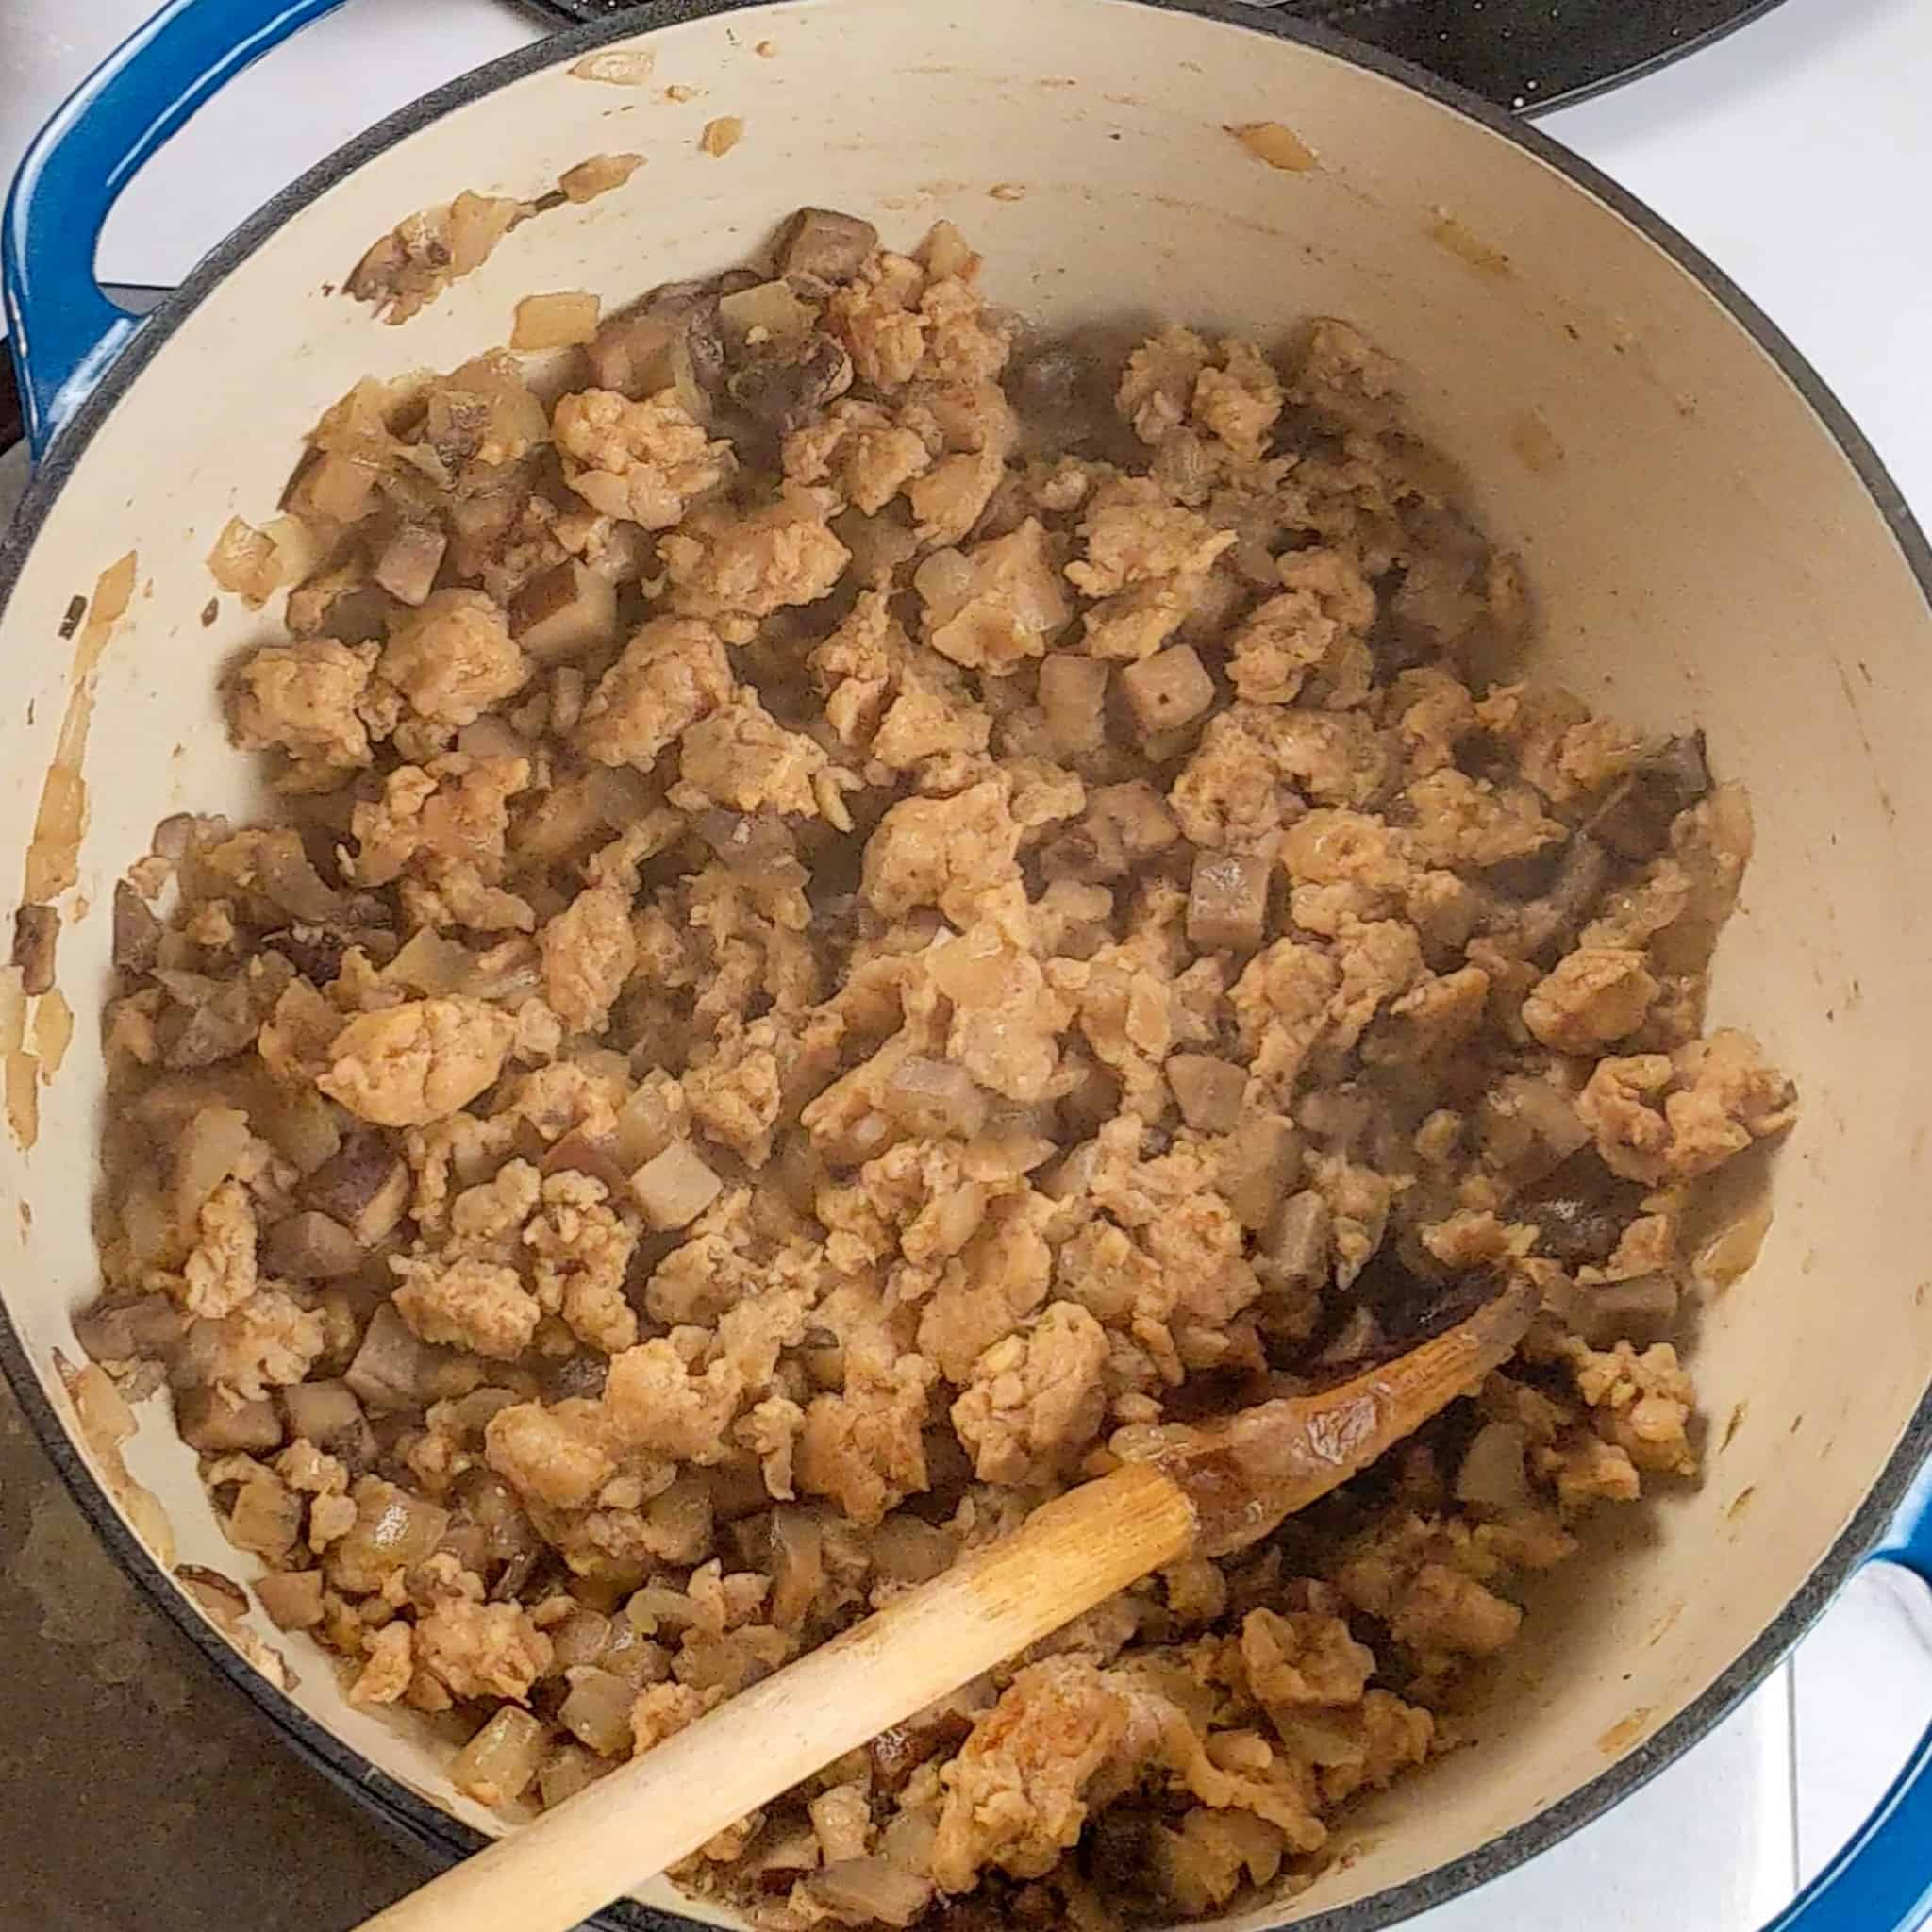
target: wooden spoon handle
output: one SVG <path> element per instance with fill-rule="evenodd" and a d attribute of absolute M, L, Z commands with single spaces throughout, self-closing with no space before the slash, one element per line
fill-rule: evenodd
<path fill-rule="evenodd" d="M 1186 1554 L 1195 1538 L 1195 1513 L 1178 1485 L 1152 1464 L 1140 1462 L 1081 1486 L 1036 1511 L 1018 1532 L 977 1552 L 821 1647 L 743 1691 L 699 1721 L 366 1922 L 364 1932 L 566 1932 L 597 1909 L 700 1847 L 718 1832 L 840 1757 L 1013 1656 L 1150 1572 Z"/>

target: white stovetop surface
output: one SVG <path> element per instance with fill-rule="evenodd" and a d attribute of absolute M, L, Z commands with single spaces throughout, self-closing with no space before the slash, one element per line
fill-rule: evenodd
<path fill-rule="evenodd" d="M 1923 211 L 1932 181 L 1932 117 L 1924 107 L 1924 76 L 1932 68 L 1932 0 L 1789 0 L 1774 13 L 1703 54 L 1631 87 L 1546 118 L 1542 125 L 1652 204 L 1708 253 L 1784 326 L 1861 423 L 1921 517 L 1932 522 L 1932 383 L 1924 321 L 1932 312 L 1932 251 L 1924 246 Z M 1507 1879 L 1416 1922 L 1416 1932 L 1652 1932 L 1663 1924 L 1710 1932 L 1754 1932 L 1828 1858 L 1886 1783 L 1932 1709 L 1932 1613 L 1908 1586 L 1879 1574 L 1857 1582 L 1800 1654 L 1716 1734 L 1607 1819 Z M 541 30 L 508 0 L 356 0 L 231 86 L 131 187 L 104 237 L 99 265 L 108 280 L 172 285 L 200 254 L 292 176 L 386 112 Z M 149 0 L 0 0 L 0 179 L 8 178 L 32 132 L 82 74 L 149 10 Z M 0 517 L 11 501 L 0 475 Z"/>

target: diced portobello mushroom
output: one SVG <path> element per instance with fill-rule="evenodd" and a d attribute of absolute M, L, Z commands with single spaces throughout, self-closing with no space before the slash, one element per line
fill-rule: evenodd
<path fill-rule="evenodd" d="M 1610 1174 L 1592 1147 L 1584 1147 L 1560 1162 L 1537 1186 L 1520 1197 L 1510 1209 L 1512 1219 L 1532 1223 L 1540 1230 L 1538 1253 L 1569 1268 L 1602 1265 L 1614 1252 L 1628 1223 L 1640 1212 L 1644 1188 Z"/>
<path fill-rule="evenodd" d="M 1578 832 L 1568 841 L 1546 890 L 1524 911 L 1524 924 L 1531 956 L 1547 956 L 1552 949 L 1567 945 L 1589 919 L 1610 882 L 1614 868 L 1608 850 L 1588 832 Z"/>
<path fill-rule="evenodd" d="M 115 886 L 112 912 L 112 957 L 115 967 L 129 974 L 147 973 L 156 963 L 162 929 L 160 922 L 136 890 L 124 879 Z"/>
<path fill-rule="evenodd" d="M 327 987 L 340 975 L 342 962 L 353 942 L 349 935 L 340 928 L 294 921 L 288 928 L 264 935 L 262 946 L 282 955 L 306 978 L 317 989 Z"/>
<path fill-rule="evenodd" d="M 437 387 L 427 400 L 423 440 L 451 475 L 463 471 L 484 441 L 491 422 L 491 404 L 484 394 L 453 387 Z M 452 508 L 453 527 L 459 538 L 475 532 L 478 524 L 500 517 L 507 523 L 514 518 L 514 508 L 507 491 L 495 491 L 489 494 L 458 499 Z"/>
<path fill-rule="evenodd" d="M 724 356 L 716 285 L 689 282 L 660 287 L 637 307 L 604 321 L 586 351 L 595 385 L 639 399 L 674 387 L 688 408 L 706 421 L 711 393 L 723 376 Z"/>
<path fill-rule="evenodd" d="M 258 1453 L 278 1449 L 283 1443 L 282 1421 L 272 1400 L 233 1403 L 213 1388 L 194 1388 L 178 1391 L 175 1403 L 177 1430 L 183 1441 L 202 1455 L 220 1455 L 232 1452 Z"/>
<path fill-rule="evenodd" d="M 458 1477 L 450 1494 L 458 1507 L 460 1521 L 480 1530 L 485 1561 L 501 1569 L 491 1594 L 500 1600 L 514 1593 L 543 1551 L 543 1542 L 509 1484 L 488 1469 L 472 1468 Z M 514 1575 L 514 1583 L 505 1589 L 505 1575 Z M 486 1391 L 488 1396 L 507 1395 L 507 1391 Z"/>
<path fill-rule="evenodd" d="M 1628 1341 L 1641 1347 L 1666 1338 L 1676 1324 L 1680 1297 L 1679 1284 L 1670 1274 L 1657 1272 L 1622 1281 L 1581 1286 L 1570 1312 L 1570 1324 L 1591 1347 L 1607 1348 L 1619 1341 Z"/>
<path fill-rule="evenodd" d="M 372 572 L 375 581 L 402 603 L 419 607 L 430 595 L 449 541 L 441 530 L 426 523 L 406 522 L 401 524 L 379 549 Z"/>
<path fill-rule="evenodd" d="M 1481 1104 L 1479 1113 L 1486 1163 L 1494 1171 L 1506 1174 L 1517 1186 L 1530 1186 L 1591 1143 L 1591 1134 L 1578 1115 L 1573 1098 L 1545 1078 L 1511 1073 L 1498 1079 Z"/>
<path fill-rule="evenodd" d="M 320 1570 L 265 1573 L 253 1586 L 266 1614 L 277 1628 L 287 1631 L 313 1628 L 324 1617 L 324 1576 Z"/>
<path fill-rule="evenodd" d="M 1085 820 L 1046 841 L 1040 849 L 1041 873 L 1049 883 L 1066 880 L 1092 883 L 1121 878 L 1127 868 L 1116 835 L 1099 832 Z"/>
<path fill-rule="evenodd" d="M 725 384 L 732 400 L 756 423 L 782 438 L 807 424 L 815 413 L 851 389 L 855 370 L 844 346 L 828 335 L 813 332 L 802 335 L 776 336 L 749 352 L 729 375 Z"/>
<path fill-rule="evenodd" d="M 1258 948 L 1265 935 L 1271 870 L 1268 859 L 1258 856 L 1222 852 L 1201 852 L 1194 859 L 1186 915 L 1186 930 L 1190 941 L 1201 951 Z"/>
<path fill-rule="evenodd" d="M 391 1302 L 379 1304 L 343 1378 L 348 1388 L 372 1410 L 380 1413 L 425 1407 L 434 1401 L 456 1398 L 472 1391 L 483 1381 L 484 1370 L 475 1358 L 453 1348 L 424 1342 L 408 1328 Z"/>
<path fill-rule="evenodd" d="M 378 1245 L 392 1233 L 402 1217 L 411 1191 L 408 1168 L 394 1148 L 379 1134 L 363 1134 L 353 1138 L 308 1179 L 302 1193 L 308 1207 L 341 1224 L 364 1250 Z"/>
<path fill-rule="evenodd" d="M 1193 647 L 1178 644 L 1122 669 L 1117 685 L 1134 723 L 1143 738 L 1178 729 L 1204 714 L 1214 702 L 1216 688 Z"/>
<path fill-rule="evenodd" d="M 1173 845 L 1180 839 L 1177 824 L 1161 794 L 1141 779 L 1094 789 L 1080 820 L 1041 849 L 1041 868 L 1047 879 L 1069 878 L 1090 882 L 1117 880 Z"/>
<path fill-rule="evenodd" d="M 1241 1066 L 1208 1055 L 1184 1053 L 1170 1056 L 1163 1067 L 1186 1124 L 1199 1132 L 1220 1134 L 1232 1130 L 1239 1122 L 1248 1076 Z"/>
<path fill-rule="evenodd" d="M 986 1124 L 988 1100 L 965 1068 L 953 1061 L 910 1055 L 893 1070 L 879 1099 L 882 1109 L 910 1132 L 925 1136 L 971 1139 Z"/>
<path fill-rule="evenodd" d="M 1298 1187 L 1304 1163 L 1304 1137 L 1291 1120 L 1276 1112 L 1255 1112 L 1238 1124 L 1223 1158 L 1222 1189 L 1244 1228 L 1258 1234 L 1271 1227 L 1284 1199 Z"/>
<path fill-rule="evenodd" d="M 1067 652 L 1050 654 L 1041 664 L 1039 675 L 1039 700 L 1050 742 L 1058 755 L 1064 758 L 1096 750 L 1105 739 L 1105 705 L 1110 667 L 1105 661 Z"/>
<path fill-rule="evenodd" d="M 272 1274 L 300 1282 L 329 1279 L 356 1273 L 369 1258 L 367 1250 L 341 1223 L 315 1209 L 304 1209 L 282 1219 L 268 1230 L 263 1246 L 263 1259 Z"/>
<path fill-rule="evenodd" d="M 542 663 L 579 657 L 614 641 L 617 628 L 616 584 L 573 557 L 538 574 L 515 596 L 510 606 L 510 630 L 525 651 Z"/>
<path fill-rule="evenodd" d="M 1658 752 L 1641 761 L 1619 785 L 1587 823 L 1583 830 L 1625 861 L 1641 862 L 1657 858 L 1668 843 L 1671 825 L 1677 814 L 1705 796 L 1712 787 L 1702 731 L 1670 740 Z"/>
<path fill-rule="evenodd" d="M 742 813 L 709 808 L 693 817 L 691 826 L 699 838 L 727 867 L 756 878 L 760 892 L 774 892 L 793 887 L 803 890 L 809 875 L 799 858 L 795 834 L 782 814 L 770 810 Z"/>
<path fill-rule="evenodd" d="M 720 1193 L 723 1184 L 688 1141 L 675 1140 L 631 1174 L 631 1191 L 648 1222 L 657 1230 L 669 1231 L 689 1226 Z"/>
<path fill-rule="evenodd" d="M 834 287 L 852 282 L 878 242 L 877 229 L 868 221 L 834 210 L 805 207 L 792 219 L 781 238 L 778 252 L 779 272 L 809 295 L 824 295 Z"/>
<path fill-rule="evenodd" d="M 102 1302 L 75 1319 L 75 1339 L 92 1360 L 105 1362 L 163 1357 L 179 1345 L 189 1322 L 185 1311 L 166 1294 L 153 1293 L 127 1302 Z"/>
<path fill-rule="evenodd" d="M 548 1149 L 539 1166 L 543 1175 L 566 1171 L 586 1174 L 602 1182 L 612 1194 L 620 1193 L 627 1183 L 628 1171 L 620 1156 L 616 1141 L 575 1129 L 562 1136 Z"/>
<path fill-rule="evenodd" d="M 280 1392 L 291 1439 L 308 1441 L 326 1453 L 344 1462 L 354 1474 L 364 1473 L 376 1459 L 376 1441 L 357 1395 L 344 1381 L 321 1380 L 291 1385 Z"/>
<path fill-rule="evenodd" d="M 268 1008 L 246 980 L 214 981 L 160 968 L 158 974 L 175 1004 L 163 1010 L 158 1028 L 164 1065 L 176 1072 L 210 1067 L 253 1044 Z M 262 957 L 271 961 L 278 957 L 270 953 Z"/>

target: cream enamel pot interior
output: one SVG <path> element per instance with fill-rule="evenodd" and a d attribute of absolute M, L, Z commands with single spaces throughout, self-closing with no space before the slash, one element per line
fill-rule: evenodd
<path fill-rule="evenodd" d="M 1465 465 L 1491 530 L 1523 554 L 1544 618 L 1542 664 L 1620 714 L 1657 728 L 1705 724 L 1719 771 L 1752 786 L 1759 855 L 1719 970 L 1719 1018 L 1749 1024 L 1800 1081 L 1805 1111 L 1775 1169 L 1775 1224 L 1756 1271 L 1700 1316 L 1695 1362 L 1712 1427 L 1707 1477 L 1567 1574 L 1518 1648 L 1480 1740 L 1357 1815 L 1347 1858 L 1304 1896 L 1237 1923 L 1384 1926 L 1508 1867 L 1592 1816 L 1700 1735 L 1774 1662 L 1852 1568 L 1880 1545 L 1925 1569 L 1925 1491 L 1906 1501 L 1932 1428 L 1932 1192 L 1922 1177 L 1932 1107 L 1916 1056 L 1932 991 L 1925 904 L 1932 893 L 1932 624 L 1926 548 L 1863 441 L 1778 334 L 1676 237 L 1561 151 L 1476 104 L 1262 11 L 1148 0 L 830 0 L 662 5 L 501 60 L 372 131 L 265 208 L 138 332 L 91 285 L 92 237 L 122 178 L 218 81 L 333 0 L 179 0 L 76 96 L 30 158 L 7 218 L 9 321 L 46 459 L 0 560 L 10 696 L 0 723 L 0 825 L 18 864 L 70 702 L 69 602 L 131 549 L 139 586 L 94 674 L 80 881 L 64 898 L 58 986 L 81 1021 L 64 1065 L 41 1090 L 38 1142 L 0 1146 L 7 1369 L 93 1518 L 126 1564 L 303 1751 L 440 1858 L 502 1824 L 452 1792 L 424 1739 L 348 1705 L 318 1654 L 257 1622 L 293 1671 L 284 1690 L 242 1660 L 168 1570 L 239 1572 L 161 1402 L 147 1405 L 125 1460 L 172 1525 L 170 1551 L 137 1534 L 113 1471 L 79 1427 L 57 1365 L 80 1360 L 70 1318 L 95 1291 L 90 1202 L 103 1062 L 92 1020 L 107 984 L 110 886 L 163 816 L 185 808 L 249 810 L 255 776 L 224 738 L 216 673 L 261 625 L 231 598 L 206 627 L 207 554 L 226 518 L 274 502 L 305 430 L 358 376 L 455 362 L 505 336 L 514 298 L 535 289 L 592 288 L 609 303 L 742 259 L 801 199 L 870 212 L 902 244 L 947 215 L 987 250 L 995 295 L 1050 325 L 1096 316 L 1185 317 L 1272 337 L 1311 312 L 1350 316 L 1407 366 L 1421 423 Z M 338 291 L 347 268 L 404 214 L 469 189 L 533 196 L 587 154 L 628 147 L 649 159 L 625 189 L 530 222 L 414 321 L 390 329 Z M 1858 1859 L 1785 1924 L 1884 1931 L 1919 1923 L 1932 1851 L 1924 1787 L 1902 1788 Z M 586 50 L 631 39 L 656 52 L 657 90 L 603 87 L 571 74 Z M 1321 158 L 1307 173 L 1266 167 L 1224 129 L 1265 119 L 1288 125 Z M 741 115 L 744 140 L 722 159 L 699 152 L 704 123 Z"/>

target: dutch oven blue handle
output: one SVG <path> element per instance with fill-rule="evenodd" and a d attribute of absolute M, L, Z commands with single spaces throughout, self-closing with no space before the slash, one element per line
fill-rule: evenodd
<path fill-rule="evenodd" d="M 140 320 L 108 298 L 95 276 L 95 258 L 101 230 L 119 194 L 144 162 L 224 84 L 303 26 L 342 4 L 342 0 L 169 0 L 147 24 L 113 52 L 75 92 L 30 145 L 11 189 L 0 230 L 0 289 L 31 455 L 37 459 L 140 325 Z"/>
<path fill-rule="evenodd" d="M 1928 1729 L 1882 1803 L 1839 1857 L 1766 1932 L 1917 1932 L 1932 1919 L 1932 1729 Z M 1932 1463 L 1921 1472 L 1905 1506 L 1871 1558 L 1898 1565 L 1932 1584 Z"/>

